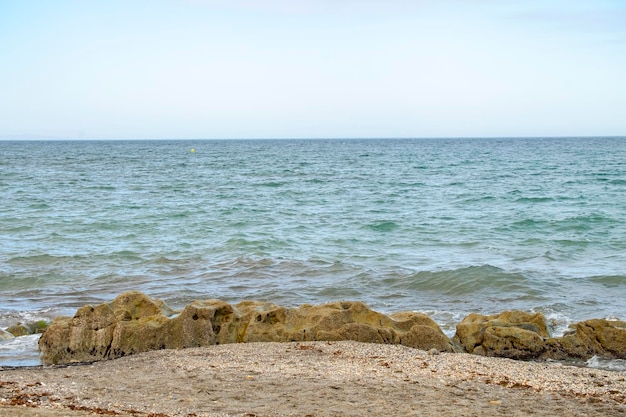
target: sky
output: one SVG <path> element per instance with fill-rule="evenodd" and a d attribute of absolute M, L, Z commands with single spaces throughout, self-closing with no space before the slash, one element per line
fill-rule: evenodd
<path fill-rule="evenodd" d="M 148 0 L 0 0 L 0 139 L 151 139 L 500 137 L 541 136 L 626 136 L 626 0 Z"/>

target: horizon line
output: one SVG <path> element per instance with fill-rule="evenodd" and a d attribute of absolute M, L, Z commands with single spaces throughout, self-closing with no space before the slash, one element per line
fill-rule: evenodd
<path fill-rule="evenodd" d="M 17 135 L 13 137 L 9 135 L 0 136 L 0 141 L 74 141 L 78 142 L 97 141 L 232 141 L 284 141 L 309 140 L 311 141 L 318 140 L 424 140 L 469 139 L 573 139 L 596 138 L 626 138 L 626 135 L 542 135 L 520 136 L 426 136 L 372 137 L 273 137 L 243 138 L 169 138 L 165 137 L 159 138 L 73 138 L 25 136 Z"/>

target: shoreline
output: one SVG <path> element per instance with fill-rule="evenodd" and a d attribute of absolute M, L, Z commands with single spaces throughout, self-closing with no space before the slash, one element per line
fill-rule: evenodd
<path fill-rule="evenodd" d="M 626 375 L 626 360 L 622 359 L 606 358 L 595 356 L 587 360 L 579 359 L 551 360 L 550 362 L 555 363 L 559 363 L 565 366 L 571 366 L 580 368 L 595 369 L 614 372 L 624 372 Z M 73 366 L 81 366 L 95 363 L 99 360 L 84 362 L 72 362 L 60 365 L 46 365 L 39 359 L 35 362 L 35 353 L 38 357 L 40 354 L 35 343 L 32 350 L 33 358 L 18 361 L 15 363 L 28 363 L 26 364 L 14 364 L 6 365 L 0 362 L 0 372 L 12 370 L 34 370 L 48 368 L 52 366 L 64 367 Z M 543 359 L 529 360 L 523 361 L 537 364 L 548 363 Z M 39 336 L 37 334 L 37 341 Z"/>
<path fill-rule="evenodd" d="M 174 350 L 153 351 L 89 364 L 0 369 L 0 416 L 73 417 L 104 415 L 169 417 L 190 416 L 320 416 L 361 415 L 379 416 L 415 414 L 445 416 L 501 415 L 520 416 L 533 415 L 616 416 L 626 414 L 626 375 L 621 372 L 576 367 L 554 362 L 528 362 L 458 353 L 434 353 L 398 345 L 385 345 L 345 341 L 327 342 L 243 343 Z"/>
<path fill-rule="evenodd" d="M 237 343 L 273 342 L 354 341 L 378 344 L 396 344 L 420 350 L 454 353 L 464 352 L 483 357 L 495 357 L 519 360 L 558 361 L 562 363 L 623 371 L 626 355 L 626 322 L 617 320 L 593 319 L 570 326 L 570 330 L 561 337 L 552 337 L 543 314 L 512 310 L 489 316 L 472 313 L 457 324 L 455 335 L 450 339 L 427 314 L 405 311 L 388 315 L 372 310 L 363 302 L 336 302 L 319 305 L 304 304 L 296 308 L 283 307 L 264 302 L 246 301 L 233 305 L 218 299 L 194 301 L 182 310 L 172 310 L 163 300 L 153 299 L 138 291 L 129 291 L 119 295 L 112 301 L 95 306 L 85 305 L 77 310 L 73 317 L 59 316 L 47 327 L 38 322 L 33 326 L 20 323 L 0 333 L 9 342 L 36 337 L 42 331 L 37 343 L 39 362 L 31 365 L 53 365 L 73 363 L 91 363 L 155 350 L 178 349 Z M 26 335 L 15 338 L 10 333 L 14 329 Z M 6 363 L 5 367 L 29 365 L 25 363 Z M 28 332 L 33 328 L 38 329 L 34 335 Z"/>

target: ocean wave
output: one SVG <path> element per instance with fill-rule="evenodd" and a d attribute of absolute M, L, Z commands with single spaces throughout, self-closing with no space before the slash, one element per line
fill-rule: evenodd
<path fill-rule="evenodd" d="M 82 258 L 82 255 L 63 255 L 41 254 L 36 254 L 32 255 L 27 255 L 15 256 L 8 259 L 6 263 L 17 265 L 44 266 L 49 266 L 63 264 L 67 262 Z"/>
<path fill-rule="evenodd" d="M 511 227 L 517 230 L 524 231 L 531 231 L 538 230 L 546 232 L 552 231 L 559 232 L 576 232 L 597 231 L 599 227 L 606 228 L 610 227 L 618 222 L 615 218 L 595 213 L 573 216 L 560 219 L 548 218 L 526 218 L 512 222 Z"/>
<path fill-rule="evenodd" d="M 521 197 L 514 201 L 521 203 L 545 203 L 554 201 L 554 198 L 550 197 Z"/>
<path fill-rule="evenodd" d="M 40 361 L 39 357 L 38 344 L 40 334 L 23 336 L 0 342 L 0 363 L 4 366 L 15 366 L 38 365 Z"/>
<path fill-rule="evenodd" d="M 590 281 L 597 284 L 600 284 L 608 288 L 611 288 L 621 286 L 626 286 L 626 276 L 622 275 L 609 275 L 607 276 L 598 276 L 590 277 L 589 280 Z"/>
<path fill-rule="evenodd" d="M 287 182 L 279 181 L 268 181 L 266 182 L 262 182 L 254 184 L 255 186 L 262 187 L 277 188 L 287 184 Z"/>
<path fill-rule="evenodd" d="M 617 371 L 621 372 L 626 371 L 626 360 L 620 359 L 609 359 L 603 358 L 596 356 L 594 356 L 586 362 L 586 367 L 613 371 Z"/>
<path fill-rule="evenodd" d="M 539 296 L 542 292 L 531 280 L 519 273 L 512 273 L 490 265 L 462 267 L 458 269 L 439 271 L 422 271 L 401 277 L 388 278 L 384 280 L 385 284 L 392 288 L 401 288 L 406 290 L 432 292 L 447 296 L 464 296 L 483 293 L 510 295 L 521 293 L 535 297 Z"/>
<path fill-rule="evenodd" d="M 373 223 L 367 225 L 366 228 L 378 232 L 388 232 L 396 229 L 400 226 L 395 222 L 393 221 L 383 221 L 379 222 Z"/>

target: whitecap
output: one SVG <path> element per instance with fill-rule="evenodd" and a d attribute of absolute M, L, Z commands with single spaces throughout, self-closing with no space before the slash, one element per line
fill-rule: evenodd
<path fill-rule="evenodd" d="M 593 368 L 614 371 L 626 371 L 626 360 L 620 359 L 611 359 L 603 358 L 596 356 L 594 356 L 585 363 L 589 368 Z"/>
<path fill-rule="evenodd" d="M 40 334 L 23 336 L 0 342 L 0 366 L 31 366 L 40 364 L 40 359 L 38 349 L 38 343 L 40 336 Z"/>

